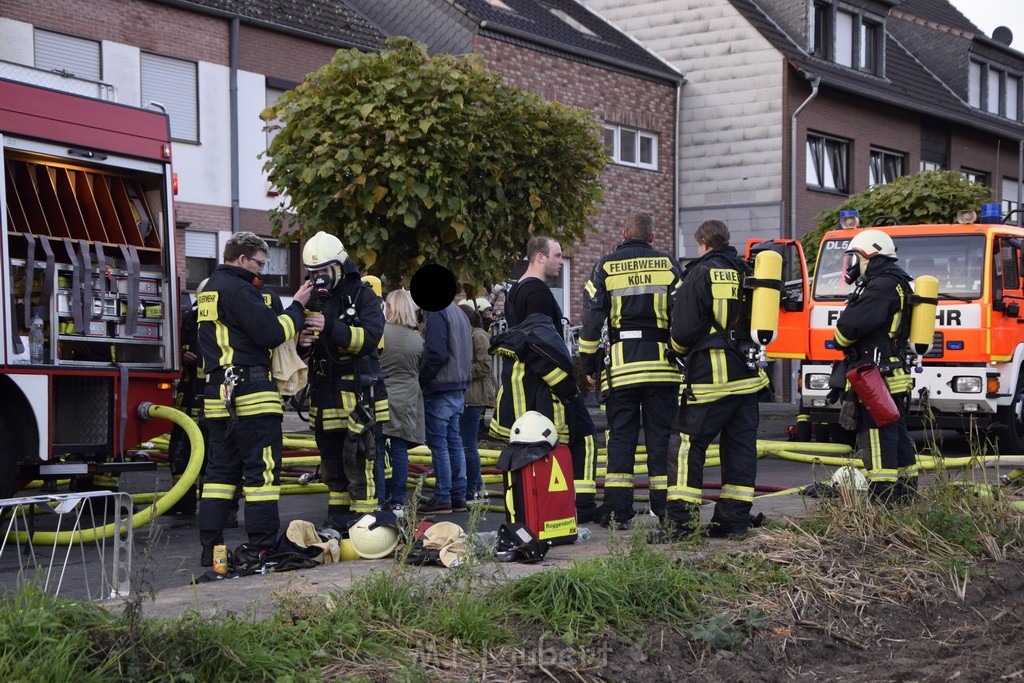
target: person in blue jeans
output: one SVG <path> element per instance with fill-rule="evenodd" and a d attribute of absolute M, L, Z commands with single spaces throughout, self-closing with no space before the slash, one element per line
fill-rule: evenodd
<path fill-rule="evenodd" d="M 473 356 L 470 388 L 466 390 L 464 399 L 465 407 L 460 423 L 460 429 L 465 454 L 467 484 L 466 497 L 467 503 L 486 497 L 481 471 L 481 463 L 478 445 L 480 424 L 482 415 L 487 408 L 494 405 L 495 390 L 493 378 L 491 357 L 488 352 L 490 338 L 484 328 L 484 322 L 480 308 L 482 304 L 490 305 L 485 298 L 474 300 L 468 298 L 458 303 L 469 320 L 472 330 L 472 340 Z"/>
<path fill-rule="evenodd" d="M 391 419 L 382 427 L 391 462 L 391 477 L 386 480 L 381 508 L 390 510 L 400 517 L 403 513 L 408 477 L 408 452 L 410 447 L 426 442 L 424 423 L 423 397 L 419 382 L 419 370 L 425 344 L 418 328 L 415 305 L 408 290 L 398 289 L 388 294 L 385 304 L 384 346 L 380 354 L 381 365 L 387 376 L 385 381 L 389 394 Z"/>
<path fill-rule="evenodd" d="M 423 391 L 426 441 L 431 453 L 436 483 L 433 498 L 418 505 L 418 514 L 443 514 L 466 509 L 465 456 L 460 431 L 460 418 L 464 410 L 464 392 L 471 385 L 472 337 L 469 321 L 453 302 L 444 309 L 428 313 L 424 327 L 424 353 L 420 368 L 419 383 Z"/>

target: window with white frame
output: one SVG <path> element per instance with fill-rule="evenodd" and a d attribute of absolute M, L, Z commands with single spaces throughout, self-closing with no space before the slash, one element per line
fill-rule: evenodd
<path fill-rule="evenodd" d="M 185 239 L 186 290 L 195 291 L 201 282 L 210 276 L 218 263 L 218 233 L 185 230 Z"/>
<path fill-rule="evenodd" d="M 184 60 L 143 52 L 140 57 L 141 79 L 141 98 L 143 107 L 151 107 L 151 103 L 160 105 L 169 115 L 172 140 L 199 143 L 198 92 L 197 62 Z"/>
<path fill-rule="evenodd" d="M 287 288 L 290 284 L 291 279 L 290 266 L 291 247 L 287 246 L 280 246 L 276 239 L 264 238 L 268 245 L 268 249 L 266 263 L 260 275 L 261 279 L 266 286 L 273 288 Z"/>
<path fill-rule="evenodd" d="M 658 166 L 658 134 L 629 127 L 605 124 L 603 128 L 603 135 L 606 152 L 611 160 L 618 164 L 656 170 Z"/>
<path fill-rule="evenodd" d="M 845 6 L 841 10 L 833 0 L 819 0 L 814 3 L 811 19 L 812 25 L 808 31 L 809 41 L 808 49 L 815 55 L 844 66 L 879 75 L 881 70 L 883 43 L 882 18 L 851 10 Z"/>
<path fill-rule="evenodd" d="M 944 169 L 944 165 L 937 162 L 931 161 L 922 160 L 920 164 L 920 169 L 922 172 L 927 171 L 935 171 Z"/>
<path fill-rule="evenodd" d="M 840 192 L 849 192 L 848 170 L 849 141 L 813 133 L 808 133 L 807 139 L 806 162 L 806 184 L 812 188 Z"/>
<path fill-rule="evenodd" d="M 972 60 L 969 65 L 968 76 L 968 103 L 973 107 L 1016 121 L 1021 121 L 1021 75 L 992 64 Z"/>
<path fill-rule="evenodd" d="M 904 175 L 905 163 L 905 153 L 875 148 L 870 149 L 869 180 L 869 185 L 887 184 Z"/>
<path fill-rule="evenodd" d="M 100 42 L 39 29 L 34 29 L 34 55 L 35 67 L 42 70 L 63 72 L 82 79 L 97 81 L 101 79 L 101 59 Z"/>

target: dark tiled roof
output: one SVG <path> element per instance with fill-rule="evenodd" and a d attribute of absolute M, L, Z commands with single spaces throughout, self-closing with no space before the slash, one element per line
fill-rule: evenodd
<path fill-rule="evenodd" d="M 561 45 L 566 55 L 572 58 L 618 65 L 618 70 L 629 70 L 630 66 L 639 68 L 643 72 L 673 80 L 682 78 L 678 71 L 597 15 L 573 0 L 501 0 L 510 10 L 503 9 L 483 0 L 453 0 L 472 17 L 481 22 L 481 33 L 498 39 L 517 38 L 514 42 L 528 45 L 532 38 L 556 53 Z M 594 35 L 577 29 L 554 14 L 551 9 L 562 12 Z"/>
<path fill-rule="evenodd" d="M 819 76 L 823 85 L 900 108 L 1018 139 L 1024 136 L 1024 126 L 970 107 L 965 103 L 966 87 L 967 56 L 961 47 L 963 79 L 963 95 L 958 93 L 959 83 L 942 81 L 939 74 L 924 63 L 929 57 L 927 51 L 916 57 L 892 30 L 887 30 L 885 50 L 886 67 L 884 77 L 878 77 L 810 55 L 804 49 L 804 19 L 787 12 L 774 13 L 779 6 L 804 5 L 787 0 L 730 0 L 733 6 L 800 71 Z M 927 6 L 947 4 L 945 0 L 922 0 Z M 891 17 L 885 21 L 888 29 L 898 21 Z M 949 45 L 935 45 L 934 50 L 950 50 Z"/>
<path fill-rule="evenodd" d="M 954 6 L 945 0 L 903 0 L 893 11 L 903 13 L 922 18 L 959 31 L 983 36 L 983 32 Z"/>
<path fill-rule="evenodd" d="M 244 21 L 248 19 L 270 28 L 274 26 L 295 30 L 356 46 L 374 49 L 379 48 L 386 37 L 364 17 L 341 0 L 186 0 L 166 3 L 178 6 L 194 6 L 237 15 Z"/>
<path fill-rule="evenodd" d="M 458 55 L 470 53 L 473 49 L 473 37 L 477 29 L 477 22 L 448 2 L 438 2 L 434 0 L 345 0 L 389 35 L 403 35 L 425 43 L 431 53 L 449 53 Z"/>

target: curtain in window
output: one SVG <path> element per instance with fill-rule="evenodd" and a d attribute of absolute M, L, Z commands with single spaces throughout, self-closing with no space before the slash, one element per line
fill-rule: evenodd
<path fill-rule="evenodd" d="M 808 185 L 820 187 L 824 186 L 821 167 L 822 149 L 824 142 L 822 138 L 808 136 L 807 143 L 806 176 L 806 181 Z"/>
<path fill-rule="evenodd" d="M 825 143 L 827 158 L 827 166 L 831 179 L 831 185 L 825 185 L 831 189 L 843 191 L 847 191 L 847 180 L 846 176 L 847 160 L 847 143 L 836 140 L 826 140 Z"/>

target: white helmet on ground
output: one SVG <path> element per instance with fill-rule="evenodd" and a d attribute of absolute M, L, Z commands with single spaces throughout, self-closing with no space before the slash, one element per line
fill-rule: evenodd
<path fill-rule="evenodd" d="M 557 444 L 558 437 L 557 430 L 553 422 L 547 417 L 536 411 L 527 411 L 514 422 L 511 429 L 510 443 L 535 443 L 546 442 L 553 447 Z"/>
<path fill-rule="evenodd" d="M 398 530 L 394 526 L 386 525 L 375 525 L 377 519 L 371 514 L 367 514 L 354 523 L 348 531 L 352 545 L 358 555 L 364 559 L 380 559 L 389 555 L 394 551 L 398 544 L 399 538 Z"/>

